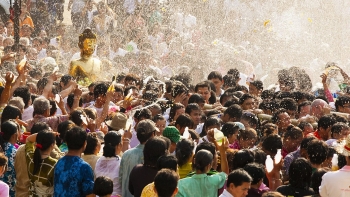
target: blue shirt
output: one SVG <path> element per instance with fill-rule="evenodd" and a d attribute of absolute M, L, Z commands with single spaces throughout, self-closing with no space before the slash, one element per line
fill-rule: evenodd
<path fill-rule="evenodd" d="M 1 177 L 0 175 L 0 180 L 6 183 L 9 187 L 9 194 L 11 197 L 15 197 L 15 193 L 16 175 L 14 165 L 14 161 L 17 149 L 16 150 L 15 146 L 8 142 L 5 142 L 4 153 L 5 155 L 8 159 L 8 164 L 7 169 Z M 25 165 L 24 163 L 23 165 Z"/>
<path fill-rule="evenodd" d="M 94 179 L 94 175 L 90 165 L 83 160 L 77 156 L 68 156 L 66 155 L 58 161 L 55 167 L 54 174 L 54 196 L 57 197 L 85 197 L 85 196 L 93 193 Z"/>
<path fill-rule="evenodd" d="M 140 144 L 139 145 L 125 152 L 122 157 L 120 165 L 119 174 L 119 182 L 121 183 L 122 187 L 122 196 L 125 197 L 133 197 L 133 196 L 129 191 L 129 177 L 130 173 L 135 166 L 139 164 L 142 164 L 144 160 L 143 157 L 143 153 L 144 145 Z"/>

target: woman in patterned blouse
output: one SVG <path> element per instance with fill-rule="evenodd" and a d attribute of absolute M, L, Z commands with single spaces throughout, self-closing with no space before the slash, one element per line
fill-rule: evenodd
<path fill-rule="evenodd" d="M 14 197 L 15 197 L 15 191 L 16 175 L 14 167 L 14 160 L 16 153 L 17 149 L 14 146 L 18 137 L 19 125 L 13 120 L 9 120 L 7 121 L 6 121 L 1 124 L 0 141 L 0 145 L 4 153 L 8 159 L 8 166 L 6 171 L 1 177 L 0 175 L 0 180 L 8 184 L 10 189 L 9 196 Z"/>

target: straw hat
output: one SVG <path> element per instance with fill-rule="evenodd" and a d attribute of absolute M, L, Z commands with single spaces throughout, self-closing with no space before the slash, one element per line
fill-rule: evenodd
<path fill-rule="evenodd" d="M 112 120 L 107 121 L 106 124 L 111 128 L 117 131 L 121 129 L 125 129 L 127 120 L 127 116 L 123 113 L 118 112 L 118 113 L 115 114 L 115 116 L 113 116 Z"/>
<path fill-rule="evenodd" d="M 344 141 L 339 144 L 336 148 L 337 152 L 345 156 L 350 156 L 350 135 L 348 135 Z"/>

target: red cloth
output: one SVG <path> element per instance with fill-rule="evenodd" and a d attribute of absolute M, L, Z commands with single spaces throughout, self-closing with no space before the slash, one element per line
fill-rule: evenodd
<path fill-rule="evenodd" d="M 319 131 L 318 130 L 312 133 L 310 133 L 305 137 L 313 136 L 320 140 L 322 140 L 319 134 Z"/>

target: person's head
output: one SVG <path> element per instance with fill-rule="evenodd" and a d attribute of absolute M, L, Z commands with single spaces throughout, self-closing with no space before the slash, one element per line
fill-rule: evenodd
<path fill-rule="evenodd" d="M 223 133 L 227 138 L 229 142 L 229 144 L 233 144 L 238 138 L 239 132 L 239 126 L 233 122 L 227 122 L 224 124 L 223 125 L 221 130 Z"/>
<path fill-rule="evenodd" d="M 122 137 L 120 133 L 115 131 L 109 131 L 104 137 L 104 142 L 105 144 L 103 148 L 103 156 L 108 157 L 115 157 L 121 152 L 122 148 L 122 143 L 121 141 Z"/>
<path fill-rule="evenodd" d="M 201 119 L 201 109 L 198 104 L 194 103 L 190 103 L 192 104 L 188 104 L 185 110 L 185 113 L 189 114 L 192 120 L 193 120 L 194 126 L 198 125 L 200 123 Z"/>
<path fill-rule="evenodd" d="M 152 119 L 158 129 L 157 133 L 158 137 L 160 134 L 161 136 L 166 126 L 166 119 L 162 116 L 164 115 L 158 114 L 154 116 L 153 119 Z"/>
<path fill-rule="evenodd" d="M 146 142 L 146 141 L 155 136 L 156 129 L 157 129 L 154 123 L 150 120 L 146 119 L 139 122 L 136 128 L 137 138 L 139 140 L 141 144 L 145 144 Z"/>
<path fill-rule="evenodd" d="M 210 129 L 214 129 L 215 128 L 219 130 L 220 130 L 221 126 L 221 121 L 222 123 L 221 119 L 215 116 L 211 116 L 209 117 L 205 120 L 205 124 L 204 122 L 202 133 L 201 131 L 200 136 L 202 136 L 202 137 L 206 135 L 207 135 L 207 134 Z"/>
<path fill-rule="evenodd" d="M 271 157 L 275 156 L 277 153 L 277 149 L 282 149 L 282 140 L 280 136 L 275 134 L 270 134 L 272 135 L 269 135 L 263 140 L 262 145 L 262 149 L 267 155 L 271 155 Z"/>
<path fill-rule="evenodd" d="M 155 168 L 157 163 L 157 161 L 159 158 L 160 157 L 167 154 L 167 147 L 166 142 L 165 140 L 161 138 L 156 136 L 148 140 L 145 144 L 143 152 L 144 160 L 144 165 L 147 166 Z"/>
<path fill-rule="evenodd" d="M 341 96 L 337 97 L 335 104 L 336 110 L 337 112 L 346 113 L 350 113 L 350 96 L 348 96 L 344 95 L 346 96 Z"/>
<path fill-rule="evenodd" d="M 181 139 L 176 145 L 176 157 L 178 161 L 178 164 L 180 167 L 184 165 L 190 161 L 191 161 L 193 153 L 194 145 L 193 141 L 188 139 Z"/>
<path fill-rule="evenodd" d="M 311 102 L 309 101 L 305 101 L 301 103 L 298 106 L 299 119 L 300 118 L 310 114 L 311 112 Z"/>
<path fill-rule="evenodd" d="M 223 84 L 223 78 L 221 73 L 217 71 L 213 71 L 208 75 L 207 79 L 213 82 L 217 91 L 220 90 Z"/>
<path fill-rule="evenodd" d="M 47 117 L 50 116 L 50 110 L 51 106 L 49 100 L 45 98 L 41 97 L 34 99 L 33 106 L 34 110 L 33 115 L 42 115 Z"/>
<path fill-rule="evenodd" d="M 42 162 L 42 152 L 45 151 L 50 150 L 49 152 L 54 149 L 55 145 L 55 140 L 56 138 L 53 132 L 49 130 L 43 130 L 39 132 L 38 133 L 36 137 L 36 148 L 34 152 L 33 161 L 34 165 L 33 166 L 33 175 L 35 175 L 39 172 Z"/>
<path fill-rule="evenodd" d="M 206 173 L 211 169 L 213 160 L 213 155 L 210 151 L 206 150 L 199 150 L 195 155 L 195 170 L 201 173 L 201 174 L 205 174 Z"/>
<path fill-rule="evenodd" d="M 74 122 L 70 120 L 66 120 L 68 121 L 64 121 L 58 124 L 57 131 L 59 134 L 59 139 L 57 140 L 57 144 L 58 146 L 61 145 L 62 142 L 65 141 L 65 135 L 67 131 L 71 129 L 71 128 L 75 126 Z M 32 129 L 33 131 L 33 128 Z"/>
<path fill-rule="evenodd" d="M 313 173 L 311 177 L 311 188 L 314 190 L 315 194 L 319 194 L 319 188 L 321 184 L 322 180 L 322 176 L 326 173 L 330 171 L 328 168 L 320 168 L 318 169 L 314 172 Z"/>
<path fill-rule="evenodd" d="M 238 69 L 236 68 L 232 68 L 234 69 L 228 69 L 230 70 L 226 73 L 229 75 L 232 75 L 233 79 L 234 79 L 236 84 L 238 84 L 238 83 L 240 80 L 240 73 Z"/>
<path fill-rule="evenodd" d="M 301 129 L 297 127 L 290 127 L 292 128 L 288 128 L 284 135 L 283 142 L 283 146 L 284 148 L 288 153 L 296 150 L 300 145 L 303 138 L 303 133 Z"/>
<path fill-rule="evenodd" d="M 170 147 L 169 152 L 172 153 L 174 152 L 181 137 L 179 130 L 174 126 L 167 126 L 164 130 L 163 132 L 163 136 L 167 138 L 171 141 L 171 143 Z"/>
<path fill-rule="evenodd" d="M 96 132 L 91 132 L 87 134 L 87 143 L 86 147 L 84 151 L 84 155 L 97 155 L 99 152 L 101 147 L 101 143 L 98 138 Z"/>
<path fill-rule="evenodd" d="M 320 118 L 325 114 L 324 109 L 325 107 L 329 107 L 328 106 L 327 102 L 321 99 L 316 99 L 312 102 L 311 107 L 311 115 L 313 115 L 317 117 L 318 118 Z"/>
<path fill-rule="evenodd" d="M 306 158 L 308 158 L 308 152 L 307 154 L 308 145 L 310 142 L 318 138 L 314 137 L 315 136 L 307 136 L 309 137 L 305 137 L 301 142 L 300 147 L 300 153 L 301 157 Z"/>
<path fill-rule="evenodd" d="M 240 122 L 244 125 L 246 129 L 251 129 L 249 128 L 255 129 L 259 128 L 260 124 L 259 126 L 259 121 L 258 117 L 254 114 L 250 112 L 243 112 L 242 116 L 241 117 Z"/>
<path fill-rule="evenodd" d="M 243 110 L 245 110 L 254 109 L 254 97 L 252 95 L 248 94 L 244 94 L 239 100 L 239 103 Z"/>
<path fill-rule="evenodd" d="M 280 108 L 281 108 L 285 109 L 290 117 L 290 118 L 294 119 L 298 108 L 298 106 L 295 100 L 291 98 L 284 98 L 280 103 Z"/>
<path fill-rule="evenodd" d="M 149 109 L 145 108 L 137 110 L 136 111 L 134 115 L 134 119 L 136 124 L 136 127 L 138 123 L 143 120 L 147 120 L 152 118 L 152 113 Z"/>
<path fill-rule="evenodd" d="M 267 123 L 263 125 L 261 131 L 262 129 L 262 136 L 266 136 L 265 137 L 272 134 L 278 134 L 278 129 L 277 125 L 276 125 L 272 123 Z"/>
<path fill-rule="evenodd" d="M 342 140 L 340 139 L 345 139 L 350 133 L 350 128 L 347 124 L 340 122 L 338 122 L 334 124 L 331 128 L 331 138 L 333 139 Z"/>
<path fill-rule="evenodd" d="M 29 88 L 26 86 L 22 86 L 17 88 L 16 88 L 13 94 L 14 97 L 20 97 L 22 98 L 25 105 L 24 109 L 25 108 L 27 108 L 31 103 L 31 93 L 29 92 Z"/>
<path fill-rule="evenodd" d="M 319 136 L 320 136 L 322 140 L 326 141 L 326 140 L 330 139 L 331 135 L 331 127 L 337 122 L 334 116 L 332 115 L 325 115 L 320 118 L 318 122 L 318 128 Z"/>
<path fill-rule="evenodd" d="M 197 93 L 195 93 L 191 95 L 188 100 L 188 104 L 195 103 L 196 103 L 202 108 L 204 107 L 205 101 L 202 95 Z"/>
<path fill-rule="evenodd" d="M 174 171 L 169 169 L 161 169 L 156 175 L 154 181 L 154 190 L 157 194 L 158 197 L 172 197 L 176 195 L 178 191 L 177 184 L 179 179 L 179 175 Z"/>
<path fill-rule="evenodd" d="M 85 149 L 86 145 L 87 135 L 86 131 L 82 128 L 77 126 L 74 126 L 66 132 L 65 136 L 65 140 L 68 147 L 68 151 L 78 151 L 83 152 Z"/>
<path fill-rule="evenodd" d="M 327 144 L 323 141 L 319 140 L 313 140 L 308 143 L 307 150 L 308 158 L 312 165 L 313 165 L 316 167 L 322 164 L 327 158 L 328 152 L 328 148 Z"/>
<path fill-rule="evenodd" d="M 21 111 L 18 107 L 11 105 L 7 105 L 3 110 L 1 118 L 1 123 L 5 122 L 6 121 L 12 119 L 16 119 L 18 117 L 20 119 L 22 118 Z"/>
<path fill-rule="evenodd" d="M 191 128 L 193 127 L 193 123 L 194 124 L 192 119 L 191 118 L 188 114 L 184 114 L 180 115 L 177 119 L 175 123 L 175 127 L 179 130 L 180 134 L 182 135 L 186 127 Z"/>
<path fill-rule="evenodd" d="M 280 193 L 275 191 L 267 191 L 269 192 L 265 192 L 261 197 L 283 197 L 285 196 Z"/>
<path fill-rule="evenodd" d="M 249 163 L 255 162 L 254 161 L 254 153 L 248 149 L 242 149 L 235 153 L 233 160 L 233 170 L 240 168 L 242 168 Z"/>
<path fill-rule="evenodd" d="M 101 197 L 107 197 L 111 195 L 112 195 L 113 191 L 113 182 L 109 177 L 103 176 L 99 176 L 101 177 L 97 177 L 94 183 L 93 192 L 93 194 L 97 195 Z"/>
<path fill-rule="evenodd" d="M 255 163 L 250 163 L 243 167 L 243 169 L 252 177 L 252 181 L 251 184 L 256 186 L 259 187 L 262 183 L 266 173 L 265 170 L 265 166 L 261 164 Z"/>
<path fill-rule="evenodd" d="M 173 155 L 168 154 L 160 157 L 159 158 L 157 161 L 157 165 L 156 166 L 157 170 L 160 170 L 165 168 L 168 169 L 172 170 L 176 172 L 177 172 L 178 168 L 178 162 L 177 158 Z"/>
<path fill-rule="evenodd" d="M 240 131 L 238 138 L 238 142 L 241 150 L 242 149 L 246 149 L 253 148 L 257 140 L 257 134 L 255 130 L 253 129 L 243 129 L 245 130 L 240 130 Z"/>
<path fill-rule="evenodd" d="M 281 131 L 286 129 L 291 123 L 291 119 L 289 115 L 285 109 L 281 108 L 274 113 L 272 117 L 272 123 L 276 124 Z"/>
<path fill-rule="evenodd" d="M 233 196 L 238 197 L 243 197 L 247 196 L 253 179 L 245 170 L 241 169 L 237 169 L 233 171 L 228 175 L 228 176 L 226 184 L 227 188 L 226 190 Z"/>
<path fill-rule="evenodd" d="M 296 158 L 290 165 L 288 174 L 289 176 L 289 182 L 292 187 L 300 189 L 305 189 L 310 187 L 311 178 L 312 172 L 312 167 L 309 161 L 304 158 Z"/>
<path fill-rule="evenodd" d="M 96 43 L 96 34 L 93 33 L 91 29 L 88 28 L 84 30 L 82 34 L 79 35 L 79 41 L 78 46 L 81 50 L 82 51 L 82 55 L 88 55 L 88 56 L 92 55 L 95 49 Z"/>
<path fill-rule="evenodd" d="M 195 92 L 201 95 L 202 95 L 202 96 L 207 103 L 209 102 L 209 98 L 211 97 L 211 88 L 209 83 L 205 82 L 202 82 L 198 83 L 195 87 Z"/>
<path fill-rule="evenodd" d="M 223 116 L 221 118 L 223 122 L 235 122 L 240 121 L 240 119 L 242 115 L 243 111 L 241 107 L 242 106 L 240 106 L 236 104 L 235 104 L 233 105 L 232 105 L 225 110 Z"/>
<path fill-rule="evenodd" d="M 213 160 L 212 166 L 215 170 L 216 169 L 217 163 L 216 159 L 217 157 L 216 148 L 214 144 L 210 142 L 205 142 L 198 144 L 198 145 L 195 150 L 195 154 L 201 150 L 206 150 L 210 151 L 210 152 L 213 156 L 214 159 Z"/>
<path fill-rule="evenodd" d="M 169 120 L 170 122 L 174 121 L 178 120 L 177 119 L 180 115 L 185 113 L 185 106 L 183 104 L 179 103 L 175 103 L 171 106 L 169 114 Z"/>
<path fill-rule="evenodd" d="M 137 86 L 139 87 L 141 82 L 140 77 L 134 74 L 130 73 L 126 75 L 124 81 L 124 83 L 125 87 L 130 86 Z M 124 96 L 126 96 L 125 94 Z"/>
<path fill-rule="evenodd" d="M 19 126 L 15 121 L 11 119 L 1 123 L 1 130 L 0 141 L 0 145 L 3 151 L 4 149 L 5 151 L 5 143 L 10 143 L 14 145 L 15 144 L 17 139 L 18 139 Z"/>
<path fill-rule="evenodd" d="M 105 103 L 106 99 L 106 95 L 108 88 L 107 84 L 105 83 L 101 83 L 97 84 L 94 88 L 94 96 L 96 103 L 96 104 L 103 105 Z"/>
<path fill-rule="evenodd" d="M 5 154 L 1 152 L 0 155 L 0 175 L 1 177 L 4 173 L 7 167 L 8 163 L 8 159 Z"/>
<path fill-rule="evenodd" d="M 260 96 L 263 90 L 263 82 L 259 80 L 254 80 L 256 81 L 250 82 L 249 87 L 249 94 L 256 96 Z"/>
<path fill-rule="evenodd" d="M 12 105 L 18 107 L 20 109 L 21 113 L 23 113 L 25 104 L 24 103 L 22 98 L 20 97 L 13 97 L 9 100 L 8 105 Z"/>

